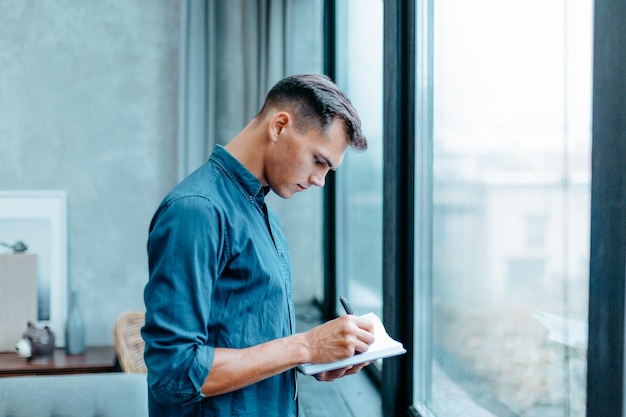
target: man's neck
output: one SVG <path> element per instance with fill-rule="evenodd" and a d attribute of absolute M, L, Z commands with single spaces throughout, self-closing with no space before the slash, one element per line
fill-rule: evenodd
<path fill-rule="evenodd" d="M 266 132 L 262 125 L 258 120 L 254 119 L 225 146 L 225 149 L 253 174 L 265 187 L 268 184 L 264 177 L 264 158 L 266 146 L 268 142 Z"/>

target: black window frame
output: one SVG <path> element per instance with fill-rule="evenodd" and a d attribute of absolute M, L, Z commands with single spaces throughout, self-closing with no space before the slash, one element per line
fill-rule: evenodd
<path fill-rule="evenodd" d="M 619 0 L 596 0 L 594 11 L 593 115 L 592 140 L 592 174 L 591 207 L 589 310 L 587 393 L 587 416 L 622 416 L 624 412 L 624 309 L 626 270 L 626 28 L 626 4 Z"/>

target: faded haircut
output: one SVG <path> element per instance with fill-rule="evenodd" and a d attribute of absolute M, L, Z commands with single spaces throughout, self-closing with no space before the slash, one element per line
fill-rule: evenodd
<path fill-rule="evenodd" d="M 356 111 L 347 97 L 327 76 L 316 74 L 287 76 L 275 84 L 268 93 L 258 116 L 264 116 L 269 109 L 288 106 L 294 114 L 296 128 L 303 132 L 313 128 L 325 133 L 329 125 L 337 118 L 343 120 L 346 130 L 346 139 L 349 146 L 358 150 L 367 150 L 367 141 L 361 130 L 361 121 Z"/>

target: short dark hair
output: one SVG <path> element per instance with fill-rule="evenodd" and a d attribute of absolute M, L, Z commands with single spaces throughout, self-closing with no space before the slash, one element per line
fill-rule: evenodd
<path fill-rule="evenodd" d="M 323 132 L 337 118 L 341 118 L 345 124 L 346 132 L 346 139 L 349 146 L 358 150 L 367 150 L 367 141 L 361 130 L 361 121 L 356 111 L 347 97 L 327 76 L 318 74 L 291 75 L 276 83 L 268 93 L 259 114 L 263 116 L 268 109 L 287 105 L 294 113 L 296 126 L 304 131 L 312 128 L 316 128 Z"/>

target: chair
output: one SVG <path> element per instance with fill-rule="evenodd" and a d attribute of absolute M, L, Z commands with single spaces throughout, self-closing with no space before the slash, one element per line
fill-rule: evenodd
<path fill-rule="evenodd" d="M 143 358 L 145 343 L 140 332 L 145 320 L 145 313 L 141 312 L 125 312 L 119 316 L 115 324 L 114 333 L 115 348 L 122 371 L 130 373 L 147 373 L 147 368 Z"/>

